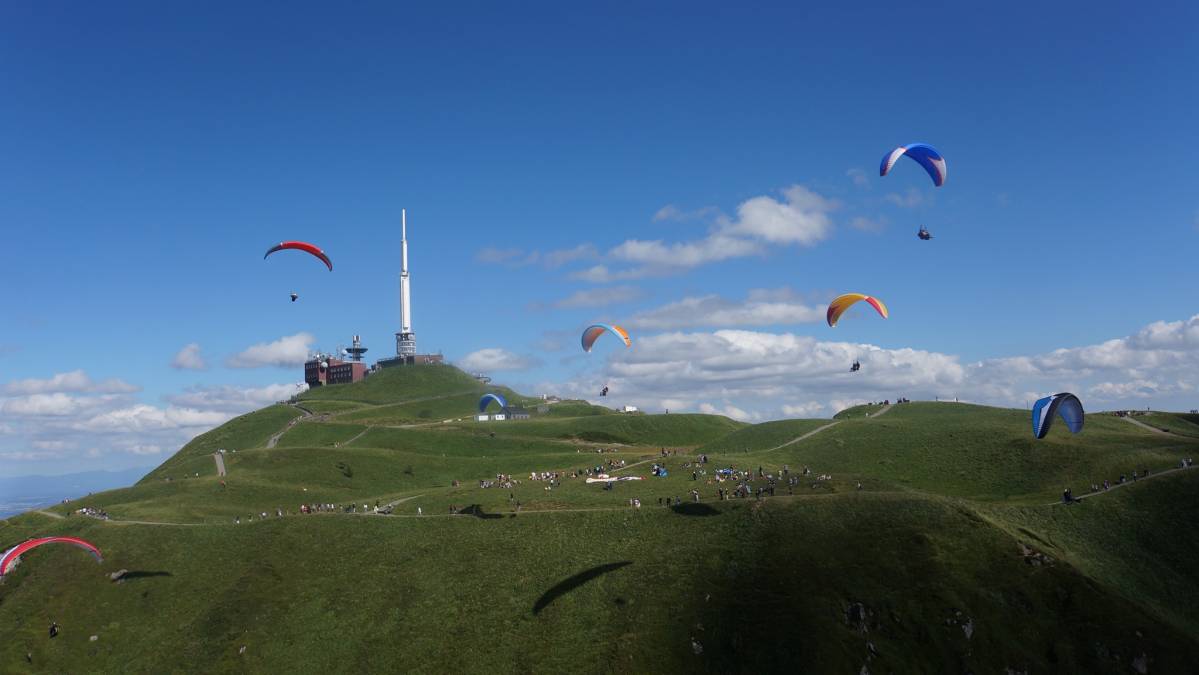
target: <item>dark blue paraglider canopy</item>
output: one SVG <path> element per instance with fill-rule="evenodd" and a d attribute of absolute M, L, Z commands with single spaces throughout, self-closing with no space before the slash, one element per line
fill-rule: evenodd
<path fill-rule="evenodd" d="M 925 143 L 915 143 L 898 147 L 884 155 L 880 167 L 880 176 L 886 176 L 900 158 L 906 156 L 920 164 L 926 171 L 937 187 L 943 186 L 947 176 L 947 164 L 942 155 L 933 147 Z"/>
<path fill-rule="evenodd" d="M 1059 393 L 1038 400 L 1032 407 L 1032 423 L 1034 436 L 1038 439 L 1043 439 L 1049 431 L 1055 416 L 1060 415 L 1067 425 L 1071 432 L 1077 434 L 1082 430 L 1084 422 L 1084 410 L 1078 397 L 1071 393 Z"/>
<path fill-rule="evenodd" d="M 479 411 L 484 412 L 492 401 L 496 402 L 500 407 L 502 409 L 507 409 L 507 404 L 502 395 L 493 393 L 487 393 L 479 400 Z"/>

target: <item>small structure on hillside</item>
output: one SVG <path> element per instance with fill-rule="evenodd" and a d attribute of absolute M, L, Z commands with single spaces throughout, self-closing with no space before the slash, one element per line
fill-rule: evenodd
<path fill-rule="evenodd" d="M 516 407 L 512 407 L 507 410 L 510 419 L 515 420 L 525 420 L 530 419 L 530 415 L 529 411 L 523 408 Z"/>
<path fill-rule="evenodd" d="M 636 406 L 626 405 L 620 408 L 620 412 L 625 413 L 635 413 L 640 412 Z"/>

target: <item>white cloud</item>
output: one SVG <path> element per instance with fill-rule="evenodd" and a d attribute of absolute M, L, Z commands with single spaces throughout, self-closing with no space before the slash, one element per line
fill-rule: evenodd
<path fill-rule="evenodd" d="M 868 187 L 870 184 L 867 172 L 859 168 L 851 168 L 846 171 L 846 175 L 851 179 L 854 184 L 859 187 Z"/>
<path fill-rule="evenodd" d="M 654 215 L 652 219 L 653 222 L 669 221 L 679 219 L 683 212 L 671 203 L 659 209 Z"/>
<path fill-rule="evenodd" d="M 1020 408 L 1038 395 L 1071 390 L 1083 396 L 1085 404 L 1093 410 L 1127 407 L 1194 409 L 1199 388 L 1199 315 L 1185 321 L 1155 322 L 1132 335 L 1095 344 L 1055 350 L 1036 355 L 993 358 L 964 364 L 957 356 L 911 348 L 885 348 L 869 344 L 823 341 L 802 335 L 735 330 L 690 333 L 676 332 L 641 337 L 635 350 L 612 352 L 598 373 L 588 372 L 572 382 L 549 388 L 585 398 L 595 398 L 594 381 L 606 381 L 622 403 L 652 407 L 672 398 L 671 410 L 704 409 L 704 404 L 721 411 L 743 411 L 749 420 L 756 416 L 829 414 L 858 403 L 904 396 L 914 399 L 947 398 Z M 850 373 L 849 366 L 855 358 L 863 364 L 860 372 Z"/>
<path fill-rule="evenodd" d="M 139 391 L 140 387 L 135 386 L 116 378 L 112 378 L 97 382 L 93 380 L 82 369 L 58 374 L 46 379 L 27 379 L 10 382 L 3 386 L 3 393 L 9 395 L 42 394 L 60 392 L 119 393 L 131 393 Z"/>
<path fill-rule="evenodd" d="M 924 200 L 923 193 L 914 188 L 910 188 L 902 195 L 895 193 L 888 193 L 884 199 L 898 206 L 905 208 L 913 208 L 922 204 Z"/>
<path fill-rule="evenodd" d="M 758 421 L 762 419 L 762 415 L 758 413 L 751 413 L 744 410 L 733 405 L 726 404 L 720 407 L 707 403 L 701 403 L 699 406 L 699 411 L 706 414 L 721 415 L 742 421 Z"/>
<path fill-rule="evenodd" d="M 585 269 L 574 272 L 569 275 L 570 279 L 595 283 L 608 283 L 633 280 L 662 274 L 666 270 L 656 272 L 649 268 L 637 268 L 618 270 L 613 270 L 604 265 L 596 265 Z"/>
<path fill-rule="evenodd" d="M 576 292 L 565 298 L 555 301 L 550 305 L 555 308 L 564 309 L 595 307 L 601 307 L 630 302 L 640 298 L 643 294 L 640 289 L 628 286 L 619 286 L 582 290 Z"/>
<path fill-rule="evenodd" d="M 165 449 L 159 445 L 134 444 L 134 445 L 127 446 L 126 451 L 138 455 L 150 455 L 161 454 Z"/>
<path fill-rule="evenodd" d="M 204 370 L 206 367 L 206 363 L 201 353 L 200 346 L 196 343 L 191 343 L 186 345 L 175 355 L 170 364 L 172 368 L 190 370 Z"/>
<path fill-rule="evenodd" d="M 289 398 L 308 389 L 307 384 L 282 383 L 266 385 L 261 387 L 240 387 L 228 385 L 190 388 L 181 393 L 167 396 L 166 400 L 173 406 L 203 410 L 213 410 L 240 413 L 264 407 Z"/>
<path fill-rule="evenodd" d="M 271 366 L 282 367 L 295 367 L 303 364 L 307 359 L 315 338 L 310 333 L 302 332 L 294 335 L 282 337 L 272 342 L 256 344 L 229 358 L 226 363 L 230 368 L 251 368 Z"/>
<path fill-rule="evenodd" d="M 138 402 L 126 392 L 138 388 L 116 380 L 96 382 L 77 371 L 45 379 L 23 380 L 0 395 L 0 458 L 26 462 L 88 461 L 114 454 L 154 455 L 173 451 L 195 436 L 230 419 L 235 415 L 265 406 L 298 392 L 294 384 L 267 385 L 259 387 L 197 387 L 167 398 L 169 405 L 159 406 Z M 50 389 L 84 390 L 10 395 L 11 391 L 36 391 Z"/>
<path fill-rule="evenodd" d="M 793 404 L 786 404 L 782 405 L 781 409 L 785 416 L 804 418 L 816 417 L 827 413 L 829 406 L 818 401 L 809 401 L 805 403 Z M 836 408 L 837 411 L 844 408 Z"/>
<path fill-rule="evenodd" d="M 764 249 L 760 244 L 752 241 L 720 233 L 716 233 L 704 239 L 688 242 L 667 244 L 660 240 L 651 241 L 635 240 L 628 240 L 610 250 L 609 255 L 616 260 L 664 268 L 679 267 L 687 268 L 728 259 L 762 253 Z"/>
<path fill-rule="evenodd" d="M 78 396 L 57 392 L 50 394 L 35 394 L 17 397 L 0 398 L 0 413 L 14 417 L 62 417 L 80 414 L 109 405 L 114 401 L 125 401 L 125 397 L 113 395 L 91 396 Z"/>
<path fill-rule="evenodd" d="M 800 185 L 794 185 L 783 190 L 784 202 L 768 196 L 759 196 L 743 202 L 737 209 L 738 219 L 728 224 L 724 229 L 726 234 L 744 235 L 775 244 L 798 244 L 804 246 L 811 246 L 826 238 L 832 226 L 829 214 L 838 207 L 837 202 L 826 198 Z"/>
<path fill-rule="evenodd" d="M 527 370 L 540 364 L 534 357 L 519 355 L 501 348 L 484 348 L 468 354 L 457 362 L 458 367 L 469 372 L 486 372 Z"/>
<path fill-rule="evenodd" d="M 781 296 L 776 292 L 751 291 L 746 301 L 736 301 L 713 295 L 686 298 L 682 300 L 636 314 L 627 321 L 627 325 L 645 330 L 667 330 L 707 326 L 727 327 L 746 326 L 785 325 L 817 322 L 824 319 L 825 307 L 807 305 L 788 292 Z"/>
<path fill-rule="evenodd" d="M 193 428 L 207 429 L 227 421 L 232 415 L 224 412 L 199 410 L 172 406 L 161 408 L 145 404 L 138 404 L 105 412 L 71 424 L 70 428 L 79 431 L 101 433 L 123 433 L 170 430 Z"/>
<path fill-rule="evenodd" d="M 0 458 L 12 461 L 42 461 L 61 458 L 65 455 L 58 451 L 43 451 L 39 452 L 19 451 L 6 451 L 0 453 Z"/>
<path fill-rule="evenodd" d="M 568 263 L 576 260 L 591 259 L 597 257 L 598 253 L 594 245 L 588 243 L 584 243 L 572 248 L 550 251 L 545 254 L 543 258 L 544 265 L 548 268 L 556 268 Z"/>
<path fill-rule="evenodd" d="M 633 266 L 614 270 L 603 264 L 570 274 L 573 279 L 602 283 L 675 274 L 698 266 L 731 259 L 765 254 L 769 246 L 788 245 L 813 246 L 826 238 L 832 229 L 831 212 L 839 208 L 839 204 L 801 185 L 793 185 L 781 190 L 781 199 L 766 195 L 751 198 L 738 205 L 736 217 L 731 218 L 710 208 L 688 213 L 670 205 L 659 210 L 654 217 L 654 221 L 711 218 L 714 222 L 706 237 L 689 241 L 667 242 L 660 240 L 627 240 L 609 249 L 604 258 Z"/>
<path fill-rule="evenodd" d="M 31 442 L 32 447 L 39 450 L 48 451 L 61 451 L 74 448 L 76 444 L 61 440 L 36 440 Z"/>

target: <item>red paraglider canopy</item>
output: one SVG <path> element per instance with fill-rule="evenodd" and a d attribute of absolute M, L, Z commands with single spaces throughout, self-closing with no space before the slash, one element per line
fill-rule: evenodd
<path fill-rule="evenodd" d="M 44 544 L 57 543 L 71 544 L 87 551 L 95 557 L 98 562 L 102 562 L 102 554 L 96 546 L 84 540 L 73 537 L 46 537 L 28 540 L 6 551 L 0 558 L 0 576 L 8 574 L 18 561 L 21 555 Z"/>
<path fill-rule="evenodd" d="M 325 263 L 330 271 L 334 269 L 331 261 L 325 253 L 319 248 L 307 242 L 295 241 L 284 241 L 269 249 L 264 256 L 264 259 L 270 256 L 271 254 L 281 250 L 290 249 L 298 250 L 306 252 L 316 257 Z"/>

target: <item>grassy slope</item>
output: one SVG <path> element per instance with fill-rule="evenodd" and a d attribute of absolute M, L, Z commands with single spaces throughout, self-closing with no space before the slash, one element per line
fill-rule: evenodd
<path fill-rule="evenodd" d="M 1183 672 L 1199 659 L 1195 612 L 1199 473 L 1155 478 L 1069 508 L 1047 506 L 1067 479 L 1079 487 L 1091 474 L 1159 465 L 1199 450 L 1199 442 L 1160 436 L 1112 418 L 1089 417 L 1083 436 L 1056 430 L 1044 442 L 1028 442 L 1027 413 L 953 404 L 909 404 L 874 420 L 849 410 L 840 424 L 788 448 L 746 457 L 828 423 L 817 419 L 745 426 L 714 416 L 554 415 L 519 423 L 437 425 L 405 429 L 305 420 L 287 432 L 275 449 L 259 448 L 299 411 L 274 407 L 237 420 L 194 441 L 151 476 L 175 475 L 219 447 L 233 447 L 226 488 L 214 475 L 151 481 L 84 499 L 122 519 L 207 523 L 197 526 L 147 526 L 28 514 L 0 522 L 0 546 L 37 534 L 71 532 L 90 537 L 107 552 L 103 567 L 70 550 L 38 550 L 0 589 L 0 671 L 24 670 L 27 650 L 40 670 L 118 672 L 331 670 L 445 672 L 500 670 L 549 672 L 756 671 L 858 672 L 873 642 L 872 672 L 952 671 L 1127 672 L 1130 658 L 1148 652 L 1154 672 Z M 835 481 L 802 483 L 793 497 L 713 503 L 716 487 L 682 454 L 664 459 L 672 475 L 602 490 L 571 478 L 554 491 L 527 479 L 529 470 L 578 469 L 616 459 L 661 461 L 656 447 L 702 445 L 715 465 L 777 471 L 783 464 L 834 473 Z M 460 379 L 448 367 L 429 377 L 418 368 L 334 393 L 364 406 L 386 404 L 388 395 L 419 398 L 452 394 Z M 392 518 L 331 513 L 233 525 L 233 516 L 316 501 L 371 503 L 405 498 Z M 562 594 L 539 613 L 532 610 L 543 593 L 599 565 L 628 562 Z M 686 515 L 658 506 L 659 497 L 686 496 L 695 487 L 707 502 Z M 1030 567 L 1018 556 L 1017 538 L 1061 559 L 1051 567 Z M 599 454 L 574 440 L 584 436 L 651 447 Z M 508 471 L 521 479 L 512 489 L 479 490 L 474 481 Z M 856 601 L 868 608 L 866 635 L 846 623 L 846 608 Z M 99 574 L 119 568 L 154 574 L 113 585 Z M 438 515 L 472 503 L 488 518 Z M 65 628 L 54 642 L 43 635 L 51 619 Z M 970 617 L 977 632 L 968 640 L 959 623 Z M 625 506 L 634 495 L 646 505 L 637 513 Z M 702 657 L 690 650 L 693 635 L 705 645 Z M 647 464 L 621 471 L 647 477 Z"/>
<path fill-rule="evenodd" d="M 312 389 L 300 395 L 301 401 L 321 401 L 336 400 L 378 405 L 446 395 L 454 392 L 485 391 L 485 386 L 466 373 L 452 366 L 397 367 L 382 370 L 367 377 L 363 382 L 350 385 L 337 385 Z"/>
<path fill-rule="evenodd" d="M 722 452 L 752 451 L 768 450 L 790 442 L 805 434 L 828 424 L 829 420 L 819 419 L 796 419 L 770 422 L 745 427 L 701 447 L 698 451 L 711 453 Z"/>
<path fill-rule="evenodd" d="M 1199 437 L 1199 415 L 1186 413 L 1169 413 L 1155 412 L 1150 414 L 1137 416 L 1133 419 L 1148 425 L 1162 429 L 1174 434 L 1192 437 Z"/>
<path fill-rule="evenodd" d="M 549 405 L 547 415 L 554 417 L 580 417 L 596 415 L 607 415 L 618 414 L 613 409 L 602 406 L 592 405 L 584 401 L 568 400 Z"/>
<path fill-rule="evenodd" d="M 574 439 L 586 442 L 652 446 L 696 446 L 713 441 L 745 425 L 722 416 L 693 414 L 643 415 L 618 415 L 614 414 L 569 418 L 540 418 L 509 423 L 491 423 L 484 425 L 472 422 L 458 426 L 468 432 L 481 426 L 501 437 L 529 436 L 563 439 Z"/>
<path fill-rule="evenodd" d="M 1199 470 L 1193 469 L 1151 479 L 1069 507 L 1045 508 L 998 508 L 988 513 L 1011 527 L 1016 536 L 1032 535 L 1093 578 L 1135 601 L 1146 605 L 1192 635 L 1199 635 L 1199 544 L 1195 524 L 1199 511 Z"/>
<path fill-rule="evenodd" d="M 1199 657 L 1196 640 L 1155 619 L 1147 612 L 1062 564 L 1038 569 L 1022 563 L 1013 540 L 966 511 L 939 500 L 890 495 L 849 495 L 828 499 L 721 505 L 713 517 L 690 517 L 653 507 L 638 513 L 578 513 L 485 520 L 471 517 L 413 519 L 318 515 L 234 526 L 152 528 L 75 523 L 77 532 L 94 540 L 109 554 L 104 570 L 120 567 L 151 575 L 112 585 L 87 557 L 51 550 L 19 569 L 2 595 L 0 665 L 20 669 L 27 650 L 42 669 L 75 672 L 170 672 L 182 666 L 193 672 L 279 671 L 282 663 L 316 671 L 481 672 L 499 670 L 551 672 L 761 672 L 767 670 L 854 672 L 866 661 L 868 639 L 880 655 L 870 663 L 875 672 L 993 672 L 1007 666 L 1039 672 L 1126 672 L 1128 660 L 1145 651 L 1154 656 L 1155 672 L 1182 672 Z M 578 573 L 613 563 L 628 563 L 562 595 L 534 614 L 543 594 Z M 860 601 L 867 609 L 867 634 L 845 622 L 847 606 Z M 62 623 L 64 634 L 51 643 L 42 635 L 51 618 Z M 703 656 L 690 652 L 692 635 L 706 647 Z M 959 624 L 973 619 L 974 635 L 968 639 Z"/>
<path fill-rule="evenodd" d="M 302 411 L 290 406 L 277 405 L 240 416 L 215 429 L 198 436 L 187 444 L 177 453 L 142 479 L 139 484 L 160 480 L 169 476 L 176 479 L 198 473 L 202 476 L 216 475 L 216 468 L 211 456 L 217 449 L 238 450 L 265 445 L 269 438 L 286 426 L 288 422 L 302 415 Z"/>
<path fill-rule="evenodd" d="M 1186 440 L 1153 433 L 1109 416 L 1088 416 L 1084 433 L 1074 436 L 1058 424 L 1043 441 L 1032 440 L 1026 412 L 950 403 L 914 403 L 897 406 L 879 418 L 852 418 L 776 455 L 797 464 L 820 466 L 822 470 L 870 477 L 929 492 L 987 500 L 1004 499 L 1051 501 L 1068 485 L 1081 494 L 1089 484 L 1146 467 L 1158 470 L 1178 465 L 1178 458 L 1194 451 L 1194 445 Z"/>
<path fill-rule="evenodd" d="M 352 439 L 367 430 L 367 426 L 357 424 L 301 422 L 297 424 L 283 434 L 278 441 L 278 447 L 321 447 L 344 443 Z"/>

